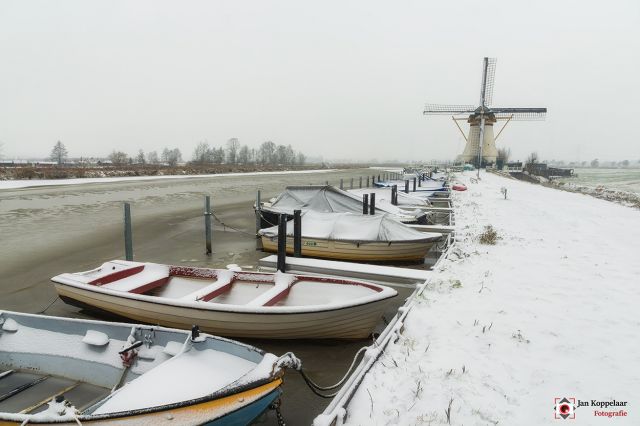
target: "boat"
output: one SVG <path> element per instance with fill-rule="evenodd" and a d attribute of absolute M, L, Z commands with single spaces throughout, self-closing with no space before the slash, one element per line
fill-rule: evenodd
<path fill-rule="evenodd" d="M 313 211 L 306 211 L 301 218 L 301 256 L 340 260 L 374 262 L 423 261 L 431 247 L 442 238 L 442 234 L 421 232 L 411 228 L 393 219 L 391 215 L 360 215 L 348 213 L 320 213 Z M 278 226 L 259 230 L 262 241 L 263 249 L 269 252 L 277 252 Z M 293 221 L 288 221 L 287 226 L 287 253 L 293 254 Z"/>
<path fill-rule="evenodd" d="M 362 214 L 363 210 L 363 198 L 329 185 L 309 185 L 305 186 L 289 186 L 275 198 L 258 206 L 256 212 L 259 216 L 262 228 L 278 225 L 279 214 L 285 214 L 289 220 L 293 217 L 293 210 L 342 213 L 346 212 Z M 414 224 L 429 224 L 428 214 L 417 209 L 411 210 L 388 204 L 380 206 L 376 205 L 376 214 L 382 214 L 389 213 L 395 216 L 400 222 Z"/>
<path fill-rule="evenodd" d="M 0 425 L 76 425 L 80 424 L 103 425 L 173 424 L 186 425 L 206 424 L 219 426 L 251 423 L 280 398 L 283 379 L 283 365 L 298 361 L 289 354 L 279 358 L 249 345 L 201 333 L 195 326 L 191 332 L 160 327 L 65 318 L 0 311 Z"/>
<path fill-rule="evenodd" d="M 137 321 L 179 328 L 187 328 L 196 323 L 205 331 L 218 335 L 248 338 L 295 339 L 355 339 L 368 337 L 380 319 L 388 303 L 398 293 L 393 289 L 373 283 L 320 276 L 308 276 L 283 273 L 260 273 L 114 260 L 88 272 L 65 273 L 52 278 L 57 292 L 62 300 L 70 304 L 95 310 Z"/>
<path fill-rule="evenodd" d="M 459 183 L 452 185 L 452 189 L 456 191 L 466 191 L 467 189 L 466 185 Z"/>

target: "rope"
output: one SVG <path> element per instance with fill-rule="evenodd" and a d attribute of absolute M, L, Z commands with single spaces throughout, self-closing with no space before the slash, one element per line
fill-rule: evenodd
<path fill-rule="evenodd" d="M 220 219 L 212 212 L 211 215 L 219 224 L 226 228 L 229 228 L 237 232 L 254 237 L 257 235 L 254 232 L 253 234 L 226 224 Z"/>
<path fill-rule="evenodd" d="M 340 391 L 337 391 L 334 393 L 326 395 L 319 392 L 320 391 L 327 391 L 335 389 L 341 386 L 345 382 L 352 372 L 356 364 L 356 362 L 361 353 L 362 353 L 368 349 L 368 347 L 361 347 L 355 355 L 350 366 L 345 374 L 340 381 L 333 385 L 329 386 L 321 386 L 316 383 L 306 374 L 301 365 L 298 370 L 305 382 L 315 394 L 324 398 L 331 398 L 335 396 Z"/>
<path fill-rule="evenodd" d="M 41 314 L 42 314 L 46 312 L 59 298 L 59 296 L 56 296 L 47 306 L 47 307 L 42 310 L 36 313 Z"/>

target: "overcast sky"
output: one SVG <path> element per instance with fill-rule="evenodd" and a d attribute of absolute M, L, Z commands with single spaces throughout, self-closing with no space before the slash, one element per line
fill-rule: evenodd
<path fill-rule="evenodd" d="M 478 103 L 483 56 L 498 57 L 493 105 L 550 108 L 545 122 L 512 122 L 497 143 L 511 148 L 515 160 L 536 149 L 544 160 L 640 159 L 640 143 L 637 126 L 640 100 L 640 1 L 381 1 L 174 1 L 0 0 L 0 138 L 5 158 L 47 156 L 56 140 L 62 140 L 72 156 L 104 156 L 114 149 L 130 153 L 178 146 L 187 160 L 201 139 L 219 146 L 233 136 L 254 147 L 268 139 L 326 159 L 453 159 L 464 148 L 464 141 L 449 116 L 422 116 L 424 102 L 470 104 Z"/>

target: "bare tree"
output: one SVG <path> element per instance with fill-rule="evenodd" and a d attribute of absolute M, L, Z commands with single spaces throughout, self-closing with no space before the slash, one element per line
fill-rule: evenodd
<path fill-rule="evenodd" d="M 526 164 L 536 164 L 538 161 L 538 156 L 537 152 L 533 152 L 527 157 Z"/>
<path fill-rule="evenodd" d="M 141 148 L 138 152 L 136 159 L 136 163 L 144 165 L 146 163 L 144 151 Z"/>
<path fill-rule="evenodd" d="M 299 152 L 298 152 L 296 156 L 296 164 L 299 165 L 304 165 L 306 161 L 306 157 L 303 153 Z"/>
<path fill-rule="evenodd" d="M 194 151 L 192 160 L 194 163 L 201 164 L 210 163 L 212 159 L 212 155 L 210 147 L 206 141 L 201 141 L 196 147 Z"/>
<path fill-rule="evenodd" d="M 237 154 L 240 147 L 240 144 L 237 138 L 232 138 L 227 141 L 227 163 L 234 164 L 236 163 L 237 158 Z"/>
<path fill-rule="evenodd" d="M 116 151 L 114 150 L 108 157 L 112 164 L 115 165 L 120 166 L 126 164 L 128 161 L 128 155 L 125 153 L 121 151 Z"/>
<path fill-rule="evenodd" d="M 224 149 L 222 147 L 218 148 L 213 148 L 212 152 L 213 162 L 217 164 L 222 164 L 224 161 L 225 157 L 225 153 Z"/>
<path fill-rule="evenodd" d="M 595 160 L 592 160 L 590 164 L 591 166 L 591 167 L 595 168 L 599 167 L 599 160 L 597 159 L 593 159 Z"/>
<path fill-rule="evenodd" d="M 157 151 L 152 151 L 148 153 L 147 154 L 147 162 L 150 164 L 157 164 L 159 163 L 159 159 Z"/>
<path fill-rule="evenodd" d="M 57 141 L 52 150 L 50 155 L 50 159 L 57 162 L 58 165 L 62 165 L 67 158 L 68 152 L 65 146 L 61 141 Z"/>
<path fill-rule="evenodd" d="M 258 154 L 258 161 L 262 164 L 267 164 L 275 162 L 275 157 L 276 145 L 271 141 L 267 141 L 262 143 L 259 149 Z"/>
<path fill-rule="evenodd" d="M 239 150 L 237 159 L 239 164 L 245 164 L 245 165 L 249 163 L 250 150 L 249 149 L 246 145 L 243 145 Z"/>

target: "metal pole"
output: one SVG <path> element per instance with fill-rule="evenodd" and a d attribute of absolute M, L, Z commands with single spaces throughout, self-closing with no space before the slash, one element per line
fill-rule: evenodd
<path fill-rule="evenodd" d="M 261 191 L 257 189 L 256 198 L 256 206 L 255 210 L 256 220 L 256 237 L 258 236 L 258 232 L 261 228 Z"/>
<path fill-rule="evenodd" d="M 211 255 L 212 251 L 212 237 L 211 218 L 212 214 L 211 211 L 210 200 L 210 196 L 206 195 L 205 198 L 205 209 L 204 213 L 205 227 L 206 251 L 206 255 Z"/>
<path fill-rule="evenodd" d="M 407 180 L 404 181 L 405 185 L 404 192 L 408 194 L 409 192 L 409 181 Z"/>
<path fill-rule="evenodd" d="M 366 181 L 366 185 L 367 189 L 369 186 L 369 182 L 370 178 L 371 177 L 367 176 Z"/>
<path fill-rule="evenodd" d="M 370 193 L 370 207 L 369 214 L 371 215 L 375 215 L 375 193 Z"/>
<path fill-rule="evenodd" d="M 277 270 L 281 272 L 285 272 L 286 266 L 286 238 L 287 240 L 286 232 L 286 228 L 287 218 L 286 214 L 278 214 L 278 229 L 277 252 Z"/>
<path fill-rule="evenodd" d="M 353 176 L 350 180 L 350 189 L 353 189 L 354 185 L 354 180 Z"/>
<path fill-rule="evenodd" d="M 359 178 L 359 187 L 361 190 L 362 186 L 363 180 L 361 175 Z"/>
<path fill-rule="evenodd" d="M 369 194 L 363 194 L 363 215 L 367 215 L 368 214 L 369 204 Z"/>
<path fill-rule="evenodd" d="M 125 259 L 128 261 L 133 261 L 132 231 L 131 213 L 130 204 L 128 203 L 124 203 L 124 228 L 125 250 Z"/>
<path fill-rule="evenodd" d="M 415 177 L 412 179 L 413 187 L 413 192 L 416 192 L 416 183 L 417 179 Z"/>
<path fill-rule="evenodd" d="M 342 191 L 343 187 L 343 180 L 341 177 L 340 182 L 340 188 Z"/>
<path fill-rule="evenodd" d="M 302 242 L 301 227 L 301 210 L 294 210 L 294 257 L 301 257 Z"/>
<path fill-rule="evenodd" d="M 398 204 L 397 197 L 398 186 L 397 185 L 393 185 L 392 188 L 392 203 L 393 205 L 397 205 Z"/>

